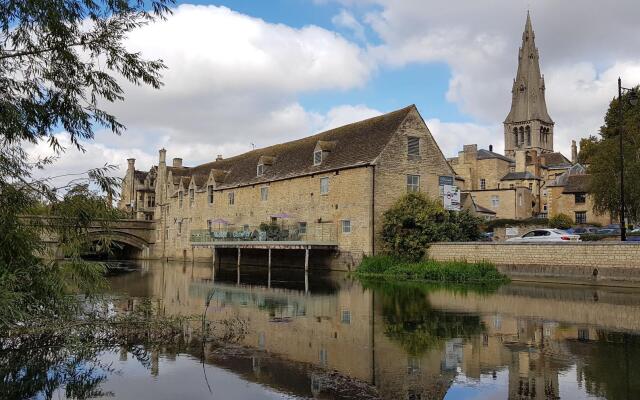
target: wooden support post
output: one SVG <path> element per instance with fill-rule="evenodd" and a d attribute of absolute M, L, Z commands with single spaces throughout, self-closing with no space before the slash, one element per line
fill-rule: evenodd
<path fill-rule="evenodd" d="M 215 280 L 215 276 L 216 260 L 216 251 L 215 247 L 212 247 L 212 282 L 216 281 Z"/>
<path fill-rule="evenodd" d="M 309 247 L 306 247 L 305 250 L 305 272 L 308 271 L 309 263 Z"/>
<path fill-rule="evenodd" d="M 272 287 L 271 286 L 271 248 L 269 248 L 268 251 L 268 288 Z"/>
<path fill-rule="evenodd" d="M 240 272 L 241 254 L 241 249 L 242 248 L 238 247 L 237 262 L 237 283 L 239 286 L 240 282 Z"/>

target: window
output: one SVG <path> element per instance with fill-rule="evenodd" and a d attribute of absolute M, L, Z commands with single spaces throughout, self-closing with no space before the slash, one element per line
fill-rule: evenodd
<path fill-rule="evenodd" d="M 183 204 L 183 192 L 181 191 L 180 190 L 178 194 L 179 202 L 179 207 L 182 208 Z"/>
<path fill-rule="evenodd" d="M 513 184 L 509 184 L 509 188 L 512 189 L 516 186 Z"/>
<path fill-rule="evenodd" d="M 533 183 L 530 182 L 528 185 L 530 191 L 531 190 L 532 192 L 533 188 Z"/>
<path fill-rule="evenodd" d="M 523 198 L 522 194 L 518 194 L 518 205 L 521 206 L 523 205 Z"/>
<path fill-rule="evenodd" d="M 586 224 L 587 220 L 586 211 L 581 211 L 579 212 L 575 212 L 575 220 L 577 224 Z"/>
<path fill-rule="evenodd" d="M 328 360 L 328 353 L 326 349 L 327 348 L 321 347 L 320 351 L 319 352 L 319 361 L 321 366 L 327 366 Z"/>
<path fill-rule="evenodd" d="M 586 193 L 576 193 L 574 194 L 575 198 L 575 204 L 585 204 L 586 202 Z"/>
<path fill-rule="evenodd" d="M 210 233 L 212 230 L 212 220 L 207 220 L 207 228 Z"/>
<path fill-rule="evenodd" d="M 307 223 L 305 222 L 299 222 L 298 224 L 299 234 L 301 234 L 302 235 L 307 233 Z"/>
<path fill-rule="evenodd" d="M 411 136 L 407 138 L 407 142 L 408 146 L 407 148 L 407 152 L 409 159 L 414 159 L 419 158 L 420 154 L 420 138 L 418 137 L 411 137 Z"/>
<path fill-rule="evenodd" d="M 343 310 L 341 314 L 341 323 L 346 324 L 350 324 L 351 320 L 351 315 L 350 310 Z"/>
<path fill-rule="evenodd" d="M 260 190 L 260 195 L 261 201 L 267 201 L 268 199 L 268 187 L 261 187 Z"/>
<path fill-rule="evenodd" d="M 491 200 L 492 208 L 496 209 L 499 207 L 500 201 L 499 196 L 495 195 L 494 194 L 491 198 Z"/>
<path fill-rule="evenodd" d="M 214 203 L 214 189 L 213 185 L 209 185 L 207 188 L 208 205 L 209 203 L 210 205 Z"/>
<path fill-rule="evenodd" d="M 418 192 L 419 190 L 420 176 L 418 175 L 407 175 L 407 192 Z"/>
<path fill-rule="evenodd" d="M 155 196 L 151 195 L 150 194 L 147 198 L 147 207 L 155 207 Z"/>
<path fill-rule="evenodd" d="M 258 177 L 263 175 L 264 171 L 264 165 L 262 164 L 258 164 L 257 167 L 257 175 Z"/>
<path fill-rule="evenodd" d="M 165 241 L 169 239 L 169 229 L 168 226 L 165 230 L 165 236 L 164 234 Z"/>
<path fill-rule="evenodd" d="M 195 191 L 194 189 L 190 189 L 189 192 L 189 204 L 191 208 L 194 204 L 194 195 Z"/>
<path fill-rule="evenodd" d="M 419 373 L 421 368 L 420 367 L 420 359 L 417 357 L 408 357 L 407 362 L 407 374 L 409 375 L 413 375 Z"/>
<path fill-rule="evenodd" d="M 320 194 L 327 194 L 329 191 L 329 179 L 328 177 L 324 177 L 320 179 Z"/>
<path fill-rule="evenodd" d="M 543 207 L 543 211 L 546 212 L 548 211 L 548 207 L 547 204 L 544 204 Z"/>
<path fill-rule="evenodd" d="M 480 188 L 481 190 L 485 190 L 486 188 L 486 181 L 483 177 L 481 180 L 480 178 Z"/>
<path fill-rule="evenodd" d="M 228 204 L 230 205 L 234 205 L 235 201 L 235 193 L 233 192 L 229 192 L 228 195 Z"/>
<path fill-rule="evenodd" d="M 182 221 L 178 221 L 177 223 L 178 229 L 178 236 L 180 236 L 182 231 Z"/>
<path fill-rule="evenodd" d="M 341 223 L 342 229 L 342 233 L 351 233 L 351 224 L 350 220 L 342 220 Z"/>
<path fill-rule="evenodd" d="M 320 165 L 322 161 L 322 150 L 318 150 L 314 152 L 314 165 Z"/>

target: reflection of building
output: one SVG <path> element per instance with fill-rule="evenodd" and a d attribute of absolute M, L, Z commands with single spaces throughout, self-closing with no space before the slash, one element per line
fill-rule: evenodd
<path fill-rule="evenodd" d="M 293 362 L 333 370 L 376 386 L 384 399 L 440 399 L 456 385 L 461 376 L 471 383 L 485 380 L 500 382 L 506 399 L 556 399 L 563 384 L 566 390 L 580 390 L 574 377 L 581 379 L 593 394 L 621 385 L 599 370 L 608 358 L 601 356 L 625 348 L 608 345 L 602 341 L 608 328 L 640 332 L 640 297 L 636 294 L 598 289 L 596 303 L 593 291 L 577 288 L 511 285 L 491 294 L 469 292 L 462 294 L 441 289 L 414 292 L 406 290 L 389 291 L 365 289 L 356 281 L 335 273 L 313 276 L 311 290 L 305 293 L 303 270 L 292 280 L 290 271 L 272 270 L 272 288 L 267 287 L 267 271 L 260 269 L 244 272 L 251 285 L 236 284 L 234 271 L 216 269 L 213 283 L 211 267 L 190 265 L 168 265 L 162 268 L 149 268 L 147 284 L 137 283 L 130 293 L 155 298 L 167 314 L 200 315 L 204 309 L 207 296 L 214 291 L 207 315 L 209 320 L 221 320 L 236 316 L 247 322 L 249 332 L 241 343 L 257 351 L 257 355 L 243 361 L 207 356 L 210 362 L 231 369 L 246 379 L 288 389 L 294 384 L 318 396 L 330 385 L 318 374 L 302 374 L 286 362 Z M 114 278 L 113 285 L 117 291 L 129 279 L 125 276 Z M 122 306 L 131 310 L 137 304 L 134 300 Z M 640 393 L 640 388 L 630 387 L 631 393 Z M 595 329 L 592 324 L 597 320 L 602 328 Z M 152 372 L 162 374 L 155 365 Z"/>
<path fill-rule="evenodd" d="M 458 176 L 464 179 L 463 190 L 470 194 L 477 205 L 495 211 L 497 218 L 525 219 L 534 216 L 548 217 L 562 213 L 569 215 L 578 223 L 594 222 L 607 224 L 611 221 L 609 217 L 594 214 L 588 190 L 588 177 L 583 167 L 577 164 L 577 146 L 573 140 L 571 160 L 558 152 L 554 152 L 554 123 L 547 110 L 545 95 L 546 87 L 539 63 L 539 53 L 535 43 L 535 35 L 528 14 L 518 55 L 518 64 L 516 76 L 513 82 L 511 108 L 504 122 L 504 155 L 494 153 L 491 145 L 488 150 L 478 149 L 476 145 L 465 145 L 462 151 L 449 161 Z M 573 169 L 572 175 L 579 173 L 581 182 L 579 186 L 568 183 L 566 177 L 568 169 Z M 573 200 L 564 202 L 564 197 Z"/>

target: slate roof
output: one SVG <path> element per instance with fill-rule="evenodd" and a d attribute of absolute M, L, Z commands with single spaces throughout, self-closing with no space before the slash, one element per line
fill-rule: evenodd
<path fill-rule="evenodd" d="M 174 178 L 174 182 L 179 182 L 177 177 L 193 175 L 208 175 L 212 169 L 226 172 L 225 180 L 217 185 L 218 189 L 253 184 L 303 175 L 373 163 L 410 112 L 416 109 L 415 104 L 396 111 L 333 129 L 308 137 L 255 150 L 229 158 L 207 163 L 194 167 L 168 167 Z M 335 146 L 319 166 L 313 166 L 313 152 L 319 141 L 324 142 L 334 142 Z M 256 176 L 256 168 L 262 156 L 275 158 L 275 162 L 267 168 L 262 176 Z"/>
<path fill-rule="evenodd" d="M 475 205 L 476 211 L 485 214 L 491 214 L 495 215 L 496 213 L 496 212 L 488 208 L 482 206 L 476 203 L 474 203 Z"/>
<path fill-rule="evenodd" d="M 558 152 L 551 153 L 543 153 L 539 155 L 542 160 L 542 164 L 546 166 L 551 168 L 558 167 L 568 167 L 572 165 L 572 164 L 565 156 Z"/>
<path fill-rule="evenodd" d="M 147 177 L 148 173 L 143 171 L 136 170 L 135 169 L 134 174 L 135 179 L 143 181 Z"/>
<path fill-rule="evenodd" d="M 528 171 L 525 172 L 511 172 L 507 173 L 504 177 L 501 178 L 501 180 L 514 180 L 535 179 L 541 179 Z"/>
<path fill-rule="evenodd" d="M 590 176 L 585 174 L 583 175 L 572 175 L 568 177 L 567 182 L 564 188 L 563 193 L 567 194 L 576 193 L 585 193 L 589 192 Z"/>
<path fill-rule="evenodd" d="M 512 159 L 503 155 L 484 149 L 480 149 L 477 153 L 477 158 L 478 160 L 487 159 L 500 159 L 511 163 L 515 163 L 516 162 Z"/>

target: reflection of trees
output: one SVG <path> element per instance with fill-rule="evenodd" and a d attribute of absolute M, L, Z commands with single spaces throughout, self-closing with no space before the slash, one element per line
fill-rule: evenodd
<path fill-rule="evenodd" d="M 568 341 L 568 346 L 572 353 L 582 359 L 584 364 L 578 367 L 578 381 L 584 381 L 585 388 L 588 393 L 611 400 L 626 399 L 640 399 L 640 371 L 637 367 L 640 363 L 640 335 L 614 332 L 598 331 L 598 338 L 594 341 Z"/>
<path fill-rule="evenodd" d="M 440 345 L 445 341 L 452 338 L 464 338 L 484 332 L 484 328 L 480 321 L 479 316 L 434 310 L 428 300 L 428 294 L 430 290 L 434 290 L 435 286 L 412 283 L 395 283 L 379 281 L 377 282 L 368 282 L 367 286 L 373 289 L 381 302 L 385 328 L 385 334 L 391 339 L 400 343 L 407 353 L 414 355 L 421 355 L 429 349 Z M 442 290 L 449 290 L 445 287 L 437 286 Z"/>

